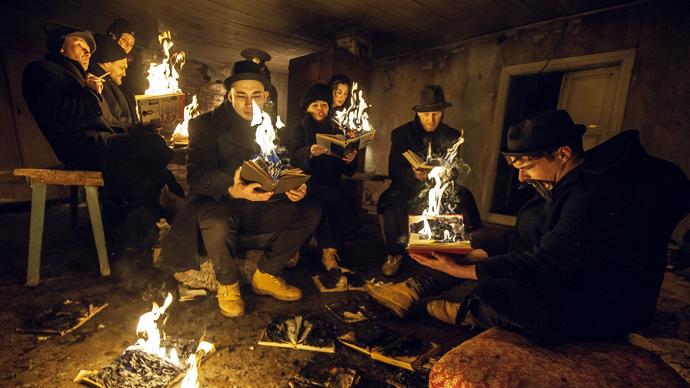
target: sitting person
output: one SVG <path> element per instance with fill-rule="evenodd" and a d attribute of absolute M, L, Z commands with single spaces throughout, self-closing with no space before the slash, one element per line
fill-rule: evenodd
<path fill-rule="evenodd" d="M 128 63 L 127 53 L 114 40 L 107 36 L 102 34 L 96 34 L 94 36 L 98 51 L 94 53 L 87 72 L 103 79 L 103 89 L 101 94 L 103 98 L 102 110 L 104 119 L 109 126 L 115 130 L 121 133 L 129 132 L 138 122 L 134 109 L 123 93 L 120 88 L 127 73 Z"/>
<path fill-rule="evenodd" d="M 388 189 L 381 195 L 378 206 L 378 212 L 383 215 L 383 227 L 387 256 L 381 271 L 386 276 L 393 276 L 397 273 L 404 255 L 408 236 L 408 214 L 421 214 L 420 203 L 413 203 L 423 188 L 424 183 L 428 178 L 428 174 L 422 170 L 414 170 L 403 156 L 404 152 L 410 150 L 421 156 L 426 156 L 430 151 L 435 155 L 444 155 L 446 151 L 461 135 L 459 131 L 443 123 L 443 110 L 452 105 L 445 101 L 442 88 L 436 85 L 424 87 L 420 93 L 420 103 L 412 108 L 416 112 L 415 119 L 393 130 L 391 136 L 391 144 L 388 167 L 391 183 Z M 463 214 L 465 225 L 470 232 L 481 226 L 480 216 L 472 193 L 465 187 L 457 185 L 460 207 L 457 212 Z"/>
<path fill-rule="evenodd" d="M 103 99 L 104 80 L 87 72 L 92 55 L 96 50 L 96 44 L 90 32 L 69 28 L 62 28 L 50 32 L 47 42 L 49 52 L 45 60 L 32 62 L 25 68 L 22 81 L 23 96 L 39 127 L 59 159 L 70 170 L 98 170 L 103 172 L 105 185 L 104 192 L 106 197 L 114 197 L 128 202 L 136 214 L 137 228 L 133 229 L 131 236 L 141 240 L 134 243 L 150 245 L 155 240 L 157 233 L 155 223 L 159 218 L 159 194 L 166 182 L 166 166 L 174 154 L 162 137 L 151 133 L 134 136 L 117 133 L 104 118 Z"/>
<path fill-rule="evenodd" d="M 301 299 L 301 290 L 286 283 L 280 275 L 286 263 L 312 234 L 320 221 L 321 213 L 317 204 L 302 200 L 307 192 L 306 184 L 280 195 L 256 190 L 259 184 L 244 182 L 240 176 L 241 165 L 245 161 L 253 159 L 260 151 L 255 140 L 255 129 L 251 124 L 253 113 L 253 100 L 260 108 L 266 100 L 269 81 L 256 63 L 244 60 L 235 63 L 231 75 L 224 83 L 230 86 L 229 98 L 215 109 L 189 121 L 189 147 L 187 159 L 187 177 L 191 193 L 175 219 L 169 234 L 162 244 L 161 264 L 176 271 L 185 271 L 201 267 L 198 259 L 204 248 L 212 265 L 215 281 L 205 288 L 217 288 L 220 313 L 228 318 L 244 315 L 244 303 L 240 294 L 238 258 L 241 249 L 263 249 L 264 253 L 251 280 L 252 289 L 256 294 L 269 295 L 279 300 L 294 301 Z"/>
<path fill-rule="evenodd" d="M 322 220 L 315 234 L 316 240 L 322 251 L 322 263 L 326 271 L 338 267 L 338 250 L 342 249 L 344 237 L 359 226 L 355 197 L 342 186 L 342 174 L 351 176 L 357 168 L 356 158 L 357 150 L 351 151 L 341 158 L 327 154 L 327 149 L 316 144 L 316 133 L 335 134 L 340 133 L 328 115 L 331 98 L 331 89 L 326 85 L 318 83 L 309 87 L 301 98 L 300 105 L 305 112 L 304 116 L 299 124 L 289 129 L 285 142 L 291 157 L 292 164 L 312 174 L 309 183 L 309 197 L 315 199 L 321 204 L 323 212 Z"/>
<path fill-rule="evenodd" d="M 446 322 L 460 323 L 470 318 L 481 328 L 496 326 L 515 329 L 540 343 L 582 340 L 603 340 L 621 338 L 624 334 L 644 328 L 653 317 L 665 270 L 667 243 L 676 225 L 690 210 L 690 182 L 681 170 L 671 163 L 648 155 L 641 146 L 637 130 L 623 132 L 585 153 L 581 141 L 587 127 L 575 124 L 565 110 L 553 110 L 535 114 L 509 129 L 506 148 L 503 153 L 508 163 L 519 171 L 519 180 L 534 187 L 538 194 L 521 209 L 517 218 L 515 238 L 509 253 L 489 256 L 482 250 L 474 251 L 464 258 L 438 253 L 410 256 L 423 265 L 456 278 L 477 280 L 476 286 L 459 304 L 441 300 L 429 302 L 427 309 L 431 315 Z M 388 296 L 379 300 L 406 310 L 421 299 L 440 291 L 438 283 L 422 285 L 409 281 L 382 287 L 375 293 Z"/>
<path fill-rule="evenodd" d="M 124 78 L 120 87 L 123 93 L 132 105 L 134 103 L 134 96 L 144 94 L 147 87 L 147 67 L 144 67 L 142 50 L 136 46 L 136 34 L 131 24 L 127 21 L 121 18 L 117 18 L 106 28 L 106 35 L 110 37 L 124 50 L 127 55 L 128 63 L 128 76 Z"/>

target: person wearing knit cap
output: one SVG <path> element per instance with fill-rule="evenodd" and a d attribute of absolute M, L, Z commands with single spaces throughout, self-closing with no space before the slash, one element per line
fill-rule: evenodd
<path fill-rule="evenodd" d="M 250 280 L 254 294 L 267 295 L 282 301 L 296 301 L 302 298 L 302 290 L 287 283 L 281 275 L 287 262 L 313 234 L 321 218 L 320 208 L 312 201 L 304 201 L 308 189 L 305 184 L 281 194 L 258 189 L 261 185 L 243 180 L 240 174 L 244 162 L 256 158 L 261 152 L 257 137 L 257 124 L 253 124 L 256 109 L 263 109 L 268 96 L 267 87 L 270 83 L 257 63 L 244 59 L 233 64 L 231 74 L 224 82 L 228 90 L 228 98 L 213 110 L 191 119 L 189 123 L 189 145 L 186 167 L 191 196 L 178 213 L 168 235 L 162 244 L 160 260 L 161 266 L 172 270 L 177 281 L 189 287 L 217 291 L 217 300 L 220 314 L 230 318 L 244 315 L 245 306 L 240 287 L 240 254 L 250 248 L 264 251 Z M 199 260 L 198 252 L 205 252 L 203 261 Z"/>
<path fill-rule="evenodd" d="M 112 81 L 99 78 L 87 70 L 91 63 L 93 71 L 101 74 L 105 72 L 92 59 L 92 54 L 102 56 L 103 60 L 122 59 L 122 54 L 102 42 L 103 48 L 101 53 L 96 42 L 90 32 L 69 28 L 62 28 L 50 32 L 46 43 L 49 51 L 45 60 L 32 62 L 23 70 L 22 87 L 24 98 L 36 122 L 58 158 L 69 170 L 97 170 L 103 172 L 105 188 L 109 198 L 116 198 L 137 208 L 145 209 L 140 214 L 150 214 L 139 228 L 131 228 L 132 236 L 155 236 L 155 223 L 159 218 L 160 207 L 157 200 L 166 181 L 165 167 L 174 154 L 159 135 L 149 134 L 134 136 L 118 133 L 106 119 L 107 105 L 104 101 L 104 84 Z M 144 241 L 126 241 L 131 247 Z M 134 215 L 132 219 L 145 219 Z M 110 228 L 110 219 L 106 219 Z"/>
<path fill-rule="evenodd" d="M 96 34 L 94 38 L 99 48 L 98 52 L 93 55 L 89 71 L 90 73 L 104 78 L 104 85 L 102 93 L 103 99 L 103 115 L 106 122 L 113 128 L 122 132 L 126 132 L 134 126 L 138 120 L 135 116 L 133 107 L 120 89 L 123 79 L 126 75 L 128 64 L 127 54 L 120 45 L 108 36 L 103 34 Z"/>
<path fill-rule="evenodd" d="M 350 151 L 342 158 L 328 154 L 325 148 L 316 144 L 316 133 L 339 134 L 339 130 L 334 126 L 329 114 L 329 110 L 332 103 L 332 94 L 330 86 L 318 82 L 306 89 L 300 101 L 300 107 L 305 113 L 300 123 L 290 128 L 284 142 L 290 153 L 292 164 L 310 173 L 312 177 L 309 182 L 309 196 L 321 204 L 323 215 L 321 223 L 314 234 L 322 253 L 321 260 L 324 268 L 328 271 L 338 267 L 338 249 L 342 250 L 344 238 L 359 226 L 354 196 L 342 184 L 342 175 L 352 176 L 357 167 L 357 150 Z M 291 266 L 297 263 L 292 261 Z"/>

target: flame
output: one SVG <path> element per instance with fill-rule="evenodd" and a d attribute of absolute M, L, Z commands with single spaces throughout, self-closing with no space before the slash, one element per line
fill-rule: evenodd
<path fill-rule="evenodd" d="M 279 159 L 276 152 L 277 147 L 275 143 L 276 135 L 276 129 L 280 129 L 284 127 L 284 125 L 278 116 L 276 122 L 276 128 L 273 127 L 272 121 L 268 113 L 262 111 L 256 102 L 257 101 L 252 100 L 253 113 L 252 116 L 251 126 L 257 126 L 255 134 L 255 141 L 260 146 L 262 158 L 271 163 L 277 163 Z"/>
<path fill-rule="evenodd" d="M 192 98 L 191 103 L 185 106 L 184 111 L 183 121 L 177 125 L 173 133 L 173 139 L 188 139 L 189 136 L 188 129 L 189 120 L 199 115 L 197 98 L 195 94 Z"/>
<path fill-rule="evenodd" d="M 334 121 L 343 132 L 346 138 L 351 138 L 357 136 L 358 132 L 370 132 L 373 128 L 369 122 L 369 117 L 367 111 L 369 106 L 365 101 L 362 90 L 359 90 L 357 82 L 353 82 L 352 92 L 350 95 L 350 105 L 348 108 L 341 110 L 335 112 Z"/>
<path fill-rule="evenodd" d="M 157 303 L 153 302 L 153 306 L 150 312 L 144 313 L 139 319 L 136 332 L 140 337 L 135 344 L 127 349 L 140 350 L 157 356 L 179 366 L 179 358 L 174 348 L 169 351 L 164 347 L 160 347 L 161 337 L 161 332 L 158 328 L 157 323 L 158 319 L 163 315 L 172 302 L 173 298 L 172 294 L 168 293 L 163 305 L 159 307 Z"/>
<path fill-rule="evenodd" d="M 195 354 L 191 354 L 188 359 L 189 370 L 180 384 L 180 388 L 199 388 L 198 375 L 198 368 L 200 360 L 203 358 L 204 354 L 208 354 L 212 351 L 214 346 L 210 343 L 205 341 L 200 341 Z"/>
<path fill-rule="evenodd" d="M 420 232 L 420 235 L 432 236 L 432 231 L 427 218 L 441 215 L 443 197 L 448 187 L 454 188 L 454 183 L 450 178 L 450 171 L 458 154 L 460 146 L 464 143 L 464 138 L 461 134 L 458 139 L 452 146 L 447 149 L 446 154 L 440 161 L 440 165 L 433 167 L 428 176 L 429 179 L 434 181 L 434 186 L 428 190 L 428 207 L 422 211 L 423 221 L 423 228 Z M 453 236 L 450 236 L 449 233 L 445 233 L 444 238 L 449 241 Z M 429 143 L 428 156 L 426 157 L 431 158 L 431 143 Z"/>
<path fill-rule="evenodd" d="M 173 45 L 172 37 L 170 31 L 163 31 L 158 35 L 159 41 L 163 49 L 164 55 L 162 62 L 158 64 L 152 62 L 149 66 L 147 79 L 150 87 L 145 91 L 144 95 L 159 95 L 180 92 L 181 90 L 178 83 L 179 74 L 177 69 L 181 69 L 185 62 L 186 56 L 184 51 L 182 51 L 171 54 L 170 50 Z"/>

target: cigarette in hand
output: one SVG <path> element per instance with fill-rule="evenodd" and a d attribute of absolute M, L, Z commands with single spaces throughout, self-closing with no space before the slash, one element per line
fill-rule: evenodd
<path fill-rule="evenodd" d="M 107 72 L 102 75 L 97 77 L 93 76 L 94 78 L 95 79 L 99 79 L 97 80 L 103 79 L 110 74 L 108 73 L 110 72 Z"/>

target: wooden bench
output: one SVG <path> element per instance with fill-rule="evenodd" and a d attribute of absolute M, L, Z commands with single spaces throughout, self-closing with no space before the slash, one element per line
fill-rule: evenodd
<path fill-rule="evenodd" d="M 75 171 L 44 169 L 22 169 L 14 169 L 14 176 L 25 176 L 32 188 L 29 247 L 28 256 L 27 277 L 26 286 L 37 286 L 40 279 L 40 266 L 47 185 L 78 186 L 84 187 L 94 239 L 97 251 L 101 276 L 110 276 L 110 271 L 98 193 L 98 187 L 103 187 L 103 180 L 102 173 L 98 171 Z"/>

